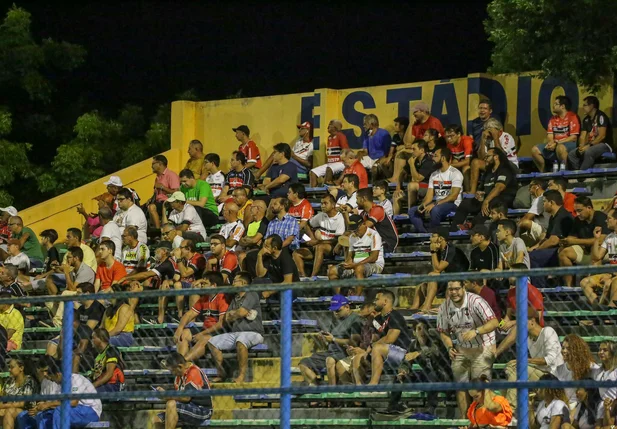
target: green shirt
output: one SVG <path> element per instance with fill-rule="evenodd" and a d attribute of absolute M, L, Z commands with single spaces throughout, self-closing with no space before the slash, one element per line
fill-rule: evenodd
<path fill-rule="evenodd" d="M 24 245 L 23 244 L 22 251 L 31 259 L 38 260 L 42 262 L 44 260 L 44 256 L 39 242 L 36 235 L 33 230 L 27 227 L 23 227 L 22 231 L 18 234 L 12 234 L 10 238 L 20 239 L 24 234 L 28 233 L 28 238 Z"/>
<path fill-rule="evenodd" d="M 197 201 L 206 196 L 206 202 L 204 208 L 206 208 L 212 212 L 218 215 L 218 207 L 210 186 L 206 181 L 202 180 L 197 180 L 194 188 L 190 188 L 183 186 L 180 187 L 181 192 L 185 195 L 187 201 Z"/>

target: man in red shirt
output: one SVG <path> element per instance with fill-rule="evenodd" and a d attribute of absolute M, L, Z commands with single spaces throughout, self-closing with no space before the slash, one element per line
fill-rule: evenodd
<path fill-rule="evenodd" d="M 548 190 L 556 190 L 562 195 L 564 203 L 563 205 L 566 210 L 571 213 L 573 217 L 577 217 L 578 215 L 575 210 L 574 206 L 574 202 L 576 198 L 576 195 L 572 193 L 566 191 L 567 183 L 566 179 L 560 178 L 557 178 L 549 180 L 548 185 Z"/>
<path fill-rule="evenodd" d="M 225 237 L 219 234 L 211 235 L 210 243 L 211 251 L 211 256 L 207 262 L 208 271 L 220 272 L 223 278 L 225 284 L 232 284 L 235 276 L 240 270 L 237 256 L 235 252 L 227 250 L 225 243 Z"/>
<path fill-rule="evenodd" d="M 424 134 L 428 129 L 432 128 L 437 130 L 441 136 L 445 136 L 444 128 L 440 120 L 430 114 L 429 106 L 425 102 L 421 102 L 412 107 L 412 113 L 415 119 L 415 121 L 412 127 L 408 127 L 403 140 L 406 145 L 410 145 L 417 139 L 423 139 Z"/>
<path fill-rule="evenodd" d="M 366 168 L 364 167 L 354 151 L 350 149 L 344 149 L 341 156 L 345 167 L 343 172 L 335 182 L 335 186 L 330 186 L 328 190 L 331 194 L 335 190 L 339 189 L 343 181 L 344 176 L 350 174 L 355 174 L 359 180 L 359 189 L 368 188 L 368 176 Z M 332 195 L 337 198 L 336 192 Z"/>
<path fill-rule="evenodd" d="M 246 168 L 252 168 L 259 169 L 262 167 L 262 163 L 259 150 L 255 142 L 249 138 L 250 131 L 247 125 L 241 125 L 236 128 L 231 128 L 236 134 L 236 138 L 240 143 L 238 150 L 244 154 L 247 161 Z"/>
<path fill-rule="evenodd" d="M 531 152 L 534 162 L 540 172 L 545 172 L 546 163 L 552 166 L 554 162 L 560 162 L 560 169 L 565 169 L 568 155 L 568 151 L 575 149 L 577 140 L 580 133 L 580 121 L 577 114 L 571 111 L 572 104 L 570 99 L 566 96 L 557 96 L 554 102 L 552 111 L 555 115 L 549 121 L 547 131 L 547 143 L 534 146 Z"/>
<path fill-rule="evenodd" d="M 291 205 L 288 214 L 296 219 L 299 223 L 300 230 L 304 229 L 307 223 L 314 214 L 314 211 L 309 200 L 306 199 L 306 193 L 304 185 L 300 183 L 295 183 L 289 186 L 287 197 Z"/>
<path fill-rule="evenodd" d="M 111 286 L 116 283 L 125 278 L 127 275 L 124 265 L 114 258 L 115 250 L 115 243 L 110 240 L 105 240 L 100 243 L 97 254 L 98 258 L 101 262 L 98 266 L 96 273 L 94 285 L 97 292 L 111 292 Z"/>
<path fill-rule="evenodd" d="M 340 173 L 344 168 L 341 157 L 341 152 L 345 149 L 349 149 L 347 137 L 341 132 L 342 128 L 342 122 L 336 119 L 329 122 L 328 129 L 329 134 L 326 151 L 327 157 L 327 163 L 316 167 L 311 170 L 309 175 L 310 181 L 310 186 L 314 187 L 318 186 L 318 178 L 325 177 L 325 184 L 329 184 L 333 183 L 333 176 Z"/>
<path fill-rule="evenodd" d="M 177 346 L 177 351 L 189 361 L 194 361 L 205 354 L 206 345 L 213 334 L 223 331 L 223 325 L 224 315 L 229 305 L 229 302 L 226 295 L 222 293 L 218 293 L 214 295 L 202 295 L 196 303 L 192 306 L 191 311 L 186 312 L 182 317 L 174 334 L 174 341 Z M 192 285 L 195 287 L 209 287 L 222 286 L 226 283 L 221 272 L 210 271 L 205 273 L 203 279 L 198 280 Z M 196 320 L 203 322 L 203 327 L 201 331 L 197 327 L 187 328 L 188 324 Z M 189 345 L 192 343 L 194 344 L 189 352 Z"/>
<path fill-rule="evenodd" d="M 379 234 L 383 241 L 383 249 L 385 253 L 393 253 L 398 244 L 398 232 L 391 217 L 386 214 L 384 208 L 380 205 L 374 203 L 371 188 L 360 189 L 357 193 L 357 199 L 358 209 L 362 211 L 363 223 L 369 228 L 375 229 Z"/>
<path fill-rule="evenodd" d="M 452 161 L 451 166 L 459 170 L 464 176 L 464 189 L 469 190 L 471 156 L 472 158 L 474 142 L 472 137 L 463 135 L 463 131 L 461 126 L 456 124 L 450 124 L 445 129 L 445 136 L 447 143 L 447 147 L 452 151 Z"/>

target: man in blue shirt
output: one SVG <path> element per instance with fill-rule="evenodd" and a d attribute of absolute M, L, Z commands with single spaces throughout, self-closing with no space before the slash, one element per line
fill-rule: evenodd
<path fill-rule="evenodd" d="M 273 163 L 268 171 L 263 183 L 259 188 L 269 193 L 271 198 L 286 197 L 290 185 L 297 182 L 297 169 L 296 165 L 290 162 L 291 154 L 291 149 L 287 143 L 278 143 L 273 148 Z"/>
<path fill-rule="evenodd" d="M 361 158 L 362 165 L 366 168 L 372 170 L 373 177 L 379 174 L 380 165 L 387 165 L 390 161 L 389 157 L 391 144 L 391 137 L 387 130 L 379 127 L 379 121 L 376 115 L 372 114 L 368 114 L 364 116 L 363 125 L 365 132 L 363 140 L 363 149 L 358 152 L 358 158 Z"/>

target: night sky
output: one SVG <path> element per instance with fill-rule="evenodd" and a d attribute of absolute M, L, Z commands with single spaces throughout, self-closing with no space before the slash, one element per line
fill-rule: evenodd
<path fill-rule="evenodd" d="M 241 89 L 244 96 L 254 96 L 311 91 L 318 87 L 347 88 L 461 77 L 469 73 L 486 71 L 489 64 L 491 47 L 483 28 L 487 1 L 471 2 L 371 2 L 301 2 L 123 2 L 85 1 L 64 5 L 57 2 L 29 1 L 16 3 L 32 13 L 34 35 L 80 44 L 88 50 L 87 63 L 72 75 L 65 90 L 82 95 L 88 108 L 112 110 L 127 102 L 154 109 L 156 105 L 173 100 L 176 94 L 192 87 L 203 100 L 221 99 Z"/>

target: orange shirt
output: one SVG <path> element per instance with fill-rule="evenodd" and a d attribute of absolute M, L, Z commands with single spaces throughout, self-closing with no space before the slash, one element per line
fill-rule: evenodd
<path fill-rule="evenodd" d="M 110 288 L 113 281 L 119 280 L 127 276 L 126 270 L 123 264 L 116 260 L 115 260 L 113 265 L 109 269 L 105 263 L 100 264 L 97 269 L 95 278 L 101 281 L 100 290 L 106 290 Z"/>
<path fill-rule="evenodd" d="M 561 141 L 573 135 L 580 135 L 580 122 L 577 114 L 573 112 L 568 111 L 563 119 L 559 116 L 553 116 L 549 121 L 547 131 L 548 134 L 553 134 L 555 142 L 559 143 Z"/>
<path fill-rule="evenodd" d="M 351 166 L 344 169 L 343 173 L 343 177 L 347 174 L 354 174 L 358 176 L 359 180 L 359 189 L 368 188 L 368 177 L 366 169 L 359 160 L 356 160 Z"/>
<path fill-rule="evenodd" d="M 563 197 L 564 201 L 564 208 L 569 212 L 576 218 L 578 215 L 575 210 L 574 207 L 574 201 L 576 197 L 573 193 L 565 192 Z"/>
<path fill-rule="evenodd" d="M 262 168 L 262 163 L 259 150 L 256 144 L 253 140 L 249 140 L 246 144 L 239 144 L 238 150 L 246 156 L 247 162 L 255 162 L 255 168 Z"/>
<path fill-rule="evenodd" d="M 308 221 L 314 215 L 314 211 L 311 204 L 309 200 L 303 199 L 296 205 L 291 205 L 288 211 L 289 215 L 295 218 L 299 221 Z"/>
<path fill-rule="evenodd" d="M 412 132 L 413 136 L 417 139 L 423 139 L 424 134 L 428 129 L 432 128 L 438 130 L 440 137 L 445 135 L 444 127 L 439 119 L 431 115 L 428 118 L 426 122 L 422 123 L 417 123 L 413 124 L 412 128 Z"/>
<path fill-rule="evenodd" d="M 494 396 L 493 401 L 499 403 L 503 409 L 499 412 L 495 413 L 490 411 L 483 407 L 478 407 L 478 403 L 474 401 L 469 408 L 467 414 L 472 426 L 484 426 L 488 425 L 499 426 L 507 426 L 511 423 L 513 415 L 511 407 L 506 398 L 502 396 Z"/>

